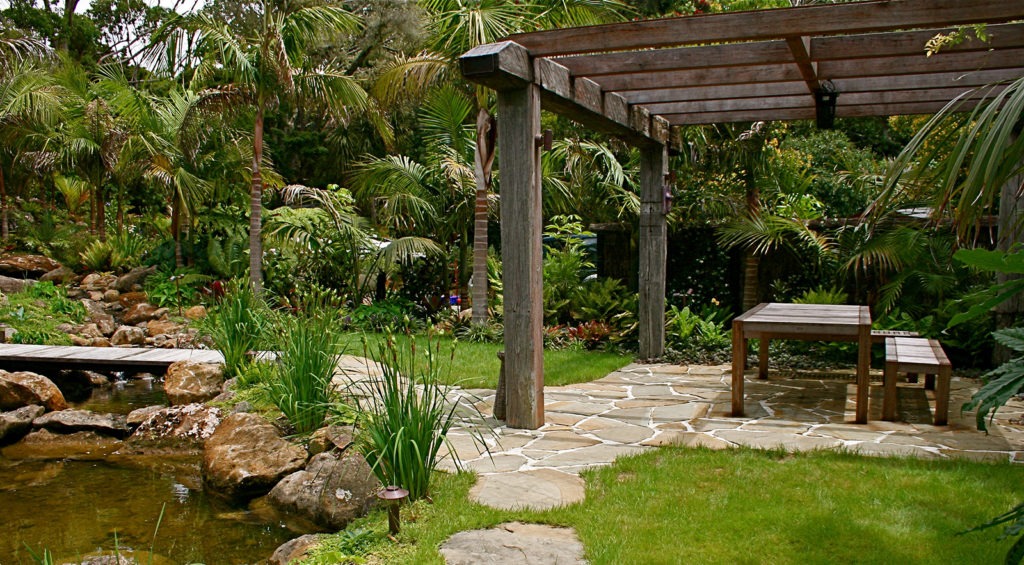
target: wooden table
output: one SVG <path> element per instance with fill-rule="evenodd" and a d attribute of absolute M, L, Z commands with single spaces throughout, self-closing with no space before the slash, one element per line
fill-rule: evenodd
<path fill-rule="evenodd" d="M 856 423 L 867 423 L 871 340 L 871 322 L 870 309 L 866 306 L 762 303 L 734 319 L 732 328 L 733 344 L 732 385 L 732 415 L 737 417 L 744 416 L 744 374 L 748 339 L 759 339 L 759 362 L 758 377 L 766 380 L 768 365 L 768 347 L 770 339 L 785 339 L 819 341 L 849 341 L 858 342 L 857 388 L 856 399 Z"/>

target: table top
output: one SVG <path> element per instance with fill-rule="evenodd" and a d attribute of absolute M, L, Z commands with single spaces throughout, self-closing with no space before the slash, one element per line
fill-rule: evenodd
<path fill-rule="evenodd" d="M 870 328 L 871 323 L 870 310 L 867 306 L 851 305 L 830 305 L 773 303 L 762 303 L 734 319 L 741 323 L 745 334 L 757 332 L 774 332 L 815 336 L 819 332 L 823 336 L 834 335 L 838 333 L 856 335 L 861 327 Z"/>

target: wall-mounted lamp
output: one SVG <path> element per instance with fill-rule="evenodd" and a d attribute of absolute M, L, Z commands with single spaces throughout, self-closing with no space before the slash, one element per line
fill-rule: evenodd
<path fill-rule="evenodd" d="M 816 115 L 817 127 L 820 129 L 832 129 L 834 126 L 834 122 L 836 111 L 836 104 L 839 94 L 831 81 L 826 81 L 822 83 L 820 88 L 814 92 L 816 107 Z"/>

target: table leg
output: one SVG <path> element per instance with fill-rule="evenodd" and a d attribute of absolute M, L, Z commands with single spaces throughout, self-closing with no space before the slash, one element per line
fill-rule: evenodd
<path fill-rule="evenodd" d="M 768 360 L 769 338 L 763 336 L 759 338 L 759 353 L 758 376 L 759 379 L 768 379 Z"/>
<path fill-rule="evenodd" d="M 745 361 L 747 354 L 747 342 L 743 335 L 742 322 L 734 321 L 732 329 L 732 344 L 733 348 L 732 371 L 732 417 L 742 417 L 744 414 L 744 375 Z"/>
<path fill-rule="evenodd" d="M 950 390 L 951 370 L 949 366 L 941 367 L 937 379 L 937 385 L 935 393 L 936 403 L 934 422 L 935 426 L 947 425 L 948 421 L 948 411 Z"/>
<path fill-rule="evenodd" d="M 897 398 L 897 390 L 896 381 L 898 377 L 895 362 L 886 362 L 884 372 L 884 394 L 882 415 L 882 419 L 888 421 L 893 421 L 896 419 L 898 399 Z"/>
<path fill-rule="evenodd" d="M 869 378 L 871 345 L 870 324 L 860 326 L 858 336 L 858 354 L 857 377 L 856 406 L 856 414 L 855 423 L 864 424 L 868 423 L 869 393 L 870 382 Z"/>

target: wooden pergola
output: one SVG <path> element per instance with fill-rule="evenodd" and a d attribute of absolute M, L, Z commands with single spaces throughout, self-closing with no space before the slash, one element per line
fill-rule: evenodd
<path fill-rule="evenodd" d="M 1024 0 L 887 0 L 703 15 L 526 33 L 472 49 L 459 59 L 464 78 L 497 90 L 501 173 L 507 422 L 510 427 L 535 428 L 543 425 L 543 338 L 540 151 L 541 108 L 563 115 L 588 127 L 620 137 L 641 150 L 641 210 L 639 224 L 640 358 L 655 358 L 663 354 L 666 259 L 665 189 L 669 148 L 678 143 L 678 126 L 732 122 L 815 119 L 826 126 L 833 118 L 934 113 L 956 97 L 977 87 L 1024 76 L 1024 23 L 1006 23 L 1024 20 Z M 989 41 L 968 40 L 926 57 L 924 44 L 937 34 L 953 32 L 952 26 L 986 23 Z M 980 94 L 967 94 L 963 108 L 969 110 Z"/>

